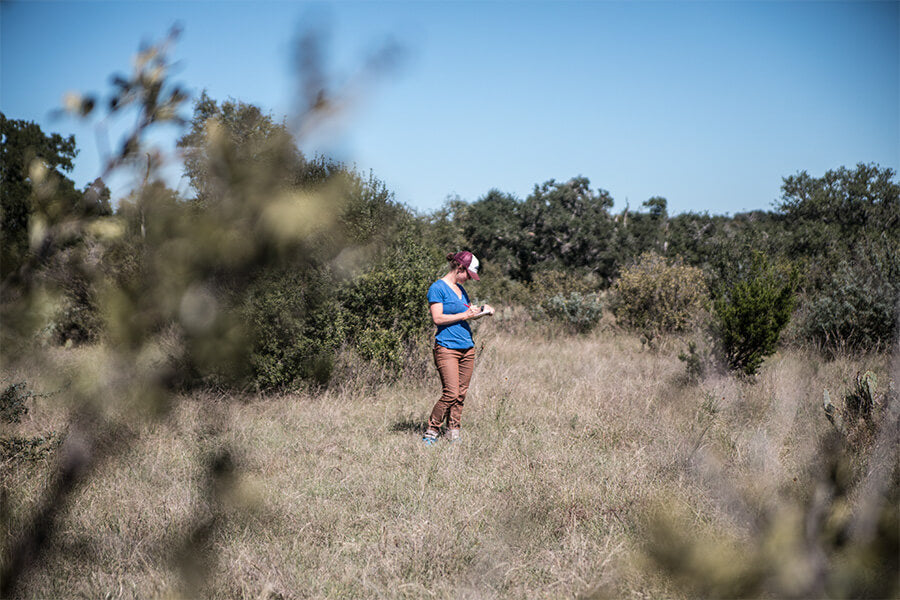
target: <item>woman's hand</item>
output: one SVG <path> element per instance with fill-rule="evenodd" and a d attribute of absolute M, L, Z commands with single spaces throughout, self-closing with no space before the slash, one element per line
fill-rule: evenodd
<path fill-rule="evenodd" d="M 437 326 L 448 325 L 454 323 L 471 319 L 481 314 L 481 307 L 477 306 L 470 307 L 465 312 L 452 314 L 447 315 L 443 313 L 443 304 L 439 302 L 430 304 L 430 310 L 433 323 Z"/>
<path fill-rule="evenodd" d="M 494 308 L 489 305 L 483 305 L 481 306 L 474 306 L 464 313 L 464 319 L 476 319 L 495 314 Z"/>
<path fill-rule="evenodd" d="M 464 314 L 464 319 L 468 320 L 469 319 L 476 317 L 481 314 L 481 306 L 471 306 Z"/>

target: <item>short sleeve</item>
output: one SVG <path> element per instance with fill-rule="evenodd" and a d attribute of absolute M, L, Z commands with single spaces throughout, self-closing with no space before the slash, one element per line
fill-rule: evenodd
<path fill-rule="evenodd" d="M 434 303 L 443 303 L 444 299 L 440 289 L 439 282 L 435 282 L 430 286 L 428 290 L 427 297 L 429 304 Z"/>

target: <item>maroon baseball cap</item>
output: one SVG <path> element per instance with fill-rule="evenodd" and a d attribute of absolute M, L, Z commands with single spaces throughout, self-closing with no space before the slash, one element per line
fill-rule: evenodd
<path fill-rule="evenodd" d="M 476 281 L 480 281 L 480 278 L 477 273 L 479 266 L 479 261 L 471 252 L 465 251 L 457 252 L 452 259 L 458 263 L 467 270 L 469 276 Z"/>

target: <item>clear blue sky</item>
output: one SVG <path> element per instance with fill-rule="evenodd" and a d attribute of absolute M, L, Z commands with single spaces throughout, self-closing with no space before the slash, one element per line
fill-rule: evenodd
<path fill-rule="evenodd" d="M 141 40 L 160 40 L 175 21 L 185 29 L 173 55 L 181 63 L 175 78 L 196 93 L 205 88 L 215 99 L 235 98 L 259 105 L 279 120 L 293 108 L 297 85 L 292 73 L 292 42 L 301 27 L 324 23 L 329 33 L 330 71 L 338 77 L 347 75 L 388 35 L 408 50 L 402 68 L 373 87 L 343 128 L 309 141 L 303 149 L 331 153 L 384 180 L 399 201 L 424 212 L 438 208 L 450 194 L 472 202 L 494 187 L 524 199 L 536 183 L 582 175 L 614 196 L 617 210 L 660 194 L 668 199 L 670 212 L 705 211 L 718 214 L 770 208 L 780 194 L 781 178 L 803 169 L 817 176 L 832 168 L 872 162 L 900 171 L 900 4 L 896 2 L 342 2 L 323 4 L 284 2 L 0 2 L 0 109 L 10 118 L 37 121 L 46 132 L 74 133 L 81 151 L 72 177 L 80 188 L 101 172 L 96 131 L 71 119 L 52 118 L 66 91 L 109 93 L 109 75 L 127 71 Z M 170 184 L 189 194 L 174 165 L 169 170 Z M 178 131 L 161 131 L 156 139 L 171 148 Z M 128 182 L 111 182 L 115 198 L 127 191 Z"/>

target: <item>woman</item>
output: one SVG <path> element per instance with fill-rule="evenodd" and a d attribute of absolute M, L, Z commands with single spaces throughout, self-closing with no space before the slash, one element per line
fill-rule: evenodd
<path fill-rule="evenodd" d="M 442 395 L 433 408 L 423 440 L 427 446 L 435 443 L 444 420 L 448 419 L 450 441 L 457 441 L 460 436 L 460 418 L 474 366 L 475 351 L 471 329 L 467 321 L 494 313 L 494 309 L 489 306 L 472 306 L 467 293 L 462 284 L 471 279 L 478 281 L 478 260 L 468 250 L 446 255 L 451 267 L 445 275 L 430 286 L 427 296 L 433 321 L 437 328 L 434 350 L 434 359 L 442 384 Z"/>

